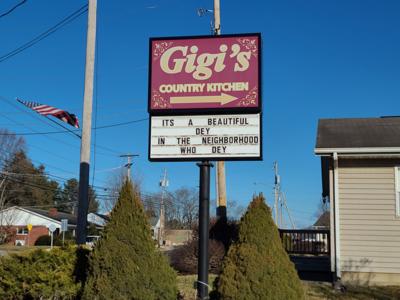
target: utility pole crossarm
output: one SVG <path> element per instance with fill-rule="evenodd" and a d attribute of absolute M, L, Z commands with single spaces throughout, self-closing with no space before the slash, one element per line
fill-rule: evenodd
<path fill-rule="evenodd" d="M 131 161 L 131 160 L 133 157 L 137 157 L 140 155 L 136 154 L 128 154 L 130 153 L 126 154 L 120 155 L 120 157 L 127 158 L 127 163 L 123 166 L 127 168 L 127 178 L 130 182 L 131 178 L 131 166 L 134 164 Z"/>

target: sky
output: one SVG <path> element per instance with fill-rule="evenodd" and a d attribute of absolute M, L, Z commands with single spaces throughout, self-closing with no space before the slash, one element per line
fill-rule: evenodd
<path fill-rule="evenodd" d="M 316 212 L 321 199 L 321 179 L 320 160 L 314 153 L 317 123 L 319 118 L 375 117 L 400 114 L 400 2 L 395 0 L 337 0 L 333 1 L 311 0 L 249 1 L 221 0 L 221 34 L 261 32 L 262 41 L 263 161 L 226 162 L 227 197 L 246 207 L 255 192 L 263 192 L 269 204 L 273 202 L 273 162 L 278 161 L 282 187 L 297 227 L 308 226 L 316 220 Z M 210 24 L 212 14 L 198 17 L 197 8 L 213 9 L 213 0 L 158 0 L 112 1 L 98 0 L 97 20 L 96 70 L 93 125 L 97 127 L 139 120 L 130 124 L 100 129 L 92 132 L 92 141 L 96 141 L 96 147 L 92 147 L 91 178 L 98 187 L 107 186 L 126 161 L 118 156 L 127 153 L 140 154 L 134 160 L 132 176 L 139 181 L 144 192 L 157 192 L 163 170 L 167 169 L 171 191 L 183 187 L 199 187 L 199 169 L 194 162 L 148 162 L 148 120 L 147 103 L 149 37 L 207 35 L 211 33 Z M 16 133 L 46 132 L 60 130 L 55 125 L 14 102 L 16 97 L 62 108 L 77 115 L 81 120 L 83 101 L 87 19 L 86 12 L 37 44 L 1 62 L 1 57 L 31 40 L 86 4 L 86 1 L 35 1 L 29 0 L 11 13 L 0 18 L 0 128 L 6 128 Z M 80 140 L 70 133 L 56 134 L 25 135 L 29 155 L 36 165 L 42 163 L 50 174 L 65 178 L 79 177 Z M 0 1 L 0 15 L 19 2 L 15 0 Z M 211 179 L 211 200 L 215 199 L 215 167 Z"/>

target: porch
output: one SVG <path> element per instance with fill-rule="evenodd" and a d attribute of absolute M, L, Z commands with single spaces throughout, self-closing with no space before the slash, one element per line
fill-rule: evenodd
<path fill-rule="evenodd" d="M 280 235 L 283 245 L 291 260 L 294 263 L 299 275 L 302 280 L 325 281 L 332 281 L 332 276 L 330 262 L 330 230 L 288 229 L 279 229 Z"/>

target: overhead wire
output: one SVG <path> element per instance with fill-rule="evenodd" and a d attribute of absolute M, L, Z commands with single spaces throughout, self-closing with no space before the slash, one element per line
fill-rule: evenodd
<path fill-rule="evenodd" d="M 53 156 L 66 161 L 71 162 L 71 159 L 65 157 L 47 150 L 41 147 L 34 145 L 29 145 L 32 147 L 49 154 Z M 0 116 L 2 116 L 7 119 L 16 124 L 20 124 L 23 125 L 23 124 L 16 121 L 3 114 L 0 111 Z M 6 135 L 9 135 L 7 132 Z"/>
<path fill-rule="evenodd" d="M 67 178 L 57 175 L 52 174 L 48 172 L 44 172 L 44 175 L 48 176 L 62 180 L 67 181 L 71 179 L 76 179 L 77 175 L 76 173 L 65 170 L 36 160 L 30 159 L 32 161 L 44 166 L 46 168 L 50 167 L 51 168 L 55 169 L 64 173 L 73 175 L 73 177 Z M 97 180 L 97 181 L 105 184 L 105 186 L 93 185 L 91 186 L 95 189 L 97 189 L 108 190 L 107 183 L 103 182 L 104 181 Z M 36 174 L 19 173 L 22 175 L 27 175 L 27 176 L 31 175 L 35 175 Z M 9 153 L 11 153 L 11 152 L 4 149 L 0 148 L 0 150 L 3 150 Z M 0 158 L 0 161 L 7 162 L 2 158 Z"/>
<path fill-rule="evenodd" d="M 0 133 L 0 135 L 12 135 L 12 134 L 24 136 L 25 134 L 26 136 L 33 135 L 40 135 L 57 134 L 66 133 L 69 131 L 64 130 L 58 130 L 60 131 L 55 131 L 35 132 L 30 132 L 4 133 Z M 133 120 L 125 122 L 112 124 L 96 127 L 91 128 L 95 130 L 107 128 L 122 126 L 145 121 L 149 120 L 149 118 L 140 118 L 142 119 Z M 79 130 L 72 130 L 75 132 L 79 132 Z M 24 125 L 19 125 L 22 126 L 26 126 Z"/>
<path fill-rule="evenodd" d="M 47 136 L 47 134 L 43 134 L 34 129 L 31 128 L 23 124 L 12 119 L 6 115 L 2 113 L 0 113 L 3 117 L 7 119 L 32 131 L 33 131 L 33 133 L 29 133 L 29 135 L 42 135 L 48 138 L 68 146 L 75 149 L 80 147 L 79 146 L 70 144 L 62 140 L 60 140 L 50 136 Z M 6 98 L 2 96 L 0 96 L 0 100 L 12 106 L 30 116 L 30 117 L 40 121 L 45 124 L 57 129 L 53 124 L 47 122 L 42 118 L 25 110 L 24 110 Z M 119 155 L 119 153 L 107 147 L 99 145 L 96 146 L 101 149 L 102 149 L 111 153 L 114 155 Z M 101 153 L 103 152 L 97 152 L 100 154 L 105 156 L 109 156 L 109 154 Z M 64 132 L 69 132 L 67 131 L 61 131 Z"/>
<path fill-rule="evenodd" d="M 62 28 L 66 25 L 73 21 L 80 16 L 88 11 L 88 4 L 85 4 L 85 5 L 75 11 L 71 14 L 64 18 L 56 24 L 40 34 L 31 40 L 25 43 L 19 47 L 1 56 L 0 57 L 0 63 L 8 59 L 9 59 L 25 50 L 33 46 L 39 42 L 57 31 Z"/>
<path fill-rule="evenodd" d="M 1 14 L 0 13 L 0 18 L 4 17 L 10 14 L 11 13 L 20 6 L 26 3 L 28 1 L 26 0 L 22 0 L 22 1 L 18 3 L 11 8 L 7 11 Z"/>
<path fill-rule="evenodd" d="M 44 163 L 40 161 L 33 159 L 29 159 L 33 162 L 37 163 L 46 167 L 49 167 L 67 174 L 71 174 L 76 175 L 76 172 L 69 171 L 58 167 L 56 167 L 50 164 L 46 163 Z M 1 151 L 7 152 L 11 154 L 15 154 L 14 153 L 6 149 L 2 148 L 0 148 Z"/>
<path fill-rule="evenodd" d="M 61 193 L 65 193 L 65 190 L 60 190 L 59 187 L 53 188 L 46 186 L 41 185 L 37 183 L 33 183 L 18 179 L 19 178 L 14 178 L 9 175 L 32 175 L 43 176 L 48 174 L 20 174 L 8 172 L 0 172 L 7 175 L 7 179 L 18 183 L 23 185 L 32 187 L 47 191 L 57 192 Z M 151 193 L 141 192 L 141 200 L 144 205 L 159 205 L 159 201 L 155 199 L 156 195 Z M 116 195 L 104 194 L 96 193 L 96 199 L 105 202 L 110 201 L 114 202 L 119 198 L 119 193 Z M 169 208 L 173 206 L 174 202 L 170 199 L 165 199 L 165 206 Z M 67 204 L 67 202 L 63 202 L 59 204 L 59 206 L 63 206 Z M 58 205 L 56 205 L 48 205 L 48 207 L 54 207 Z M 106 190 L 106 188 L 102 187 L 96 187 L 102 189 Z M 55 201 L 56 200 L 61 198 L 55 197 Z M 45 207 L 40 205 L 36 207 Z M 34 207 L 33 205 L 29 207 Z M 74 203 L 77 201 L 73 201 Z M 12 190 L 15 191 L 17 190 Z"/>

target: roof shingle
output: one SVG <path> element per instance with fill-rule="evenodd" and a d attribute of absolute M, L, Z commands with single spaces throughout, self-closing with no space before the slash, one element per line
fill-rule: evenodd
<path fill-rule="evenodd" d="M 400 147 L 400 117 L 385 117 L 381 118 L 358 118 L 336 119 L 320 119 L 318 125 L 316 148 L 359 148 L 382 147 Z"/>

